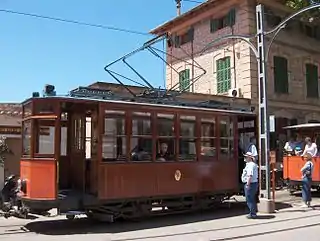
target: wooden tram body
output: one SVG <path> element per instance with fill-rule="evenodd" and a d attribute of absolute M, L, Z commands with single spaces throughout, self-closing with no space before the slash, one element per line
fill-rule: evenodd
<path fill-rule="evenodd" d="M 305 165 L 305 161 L 302 156 L 298 156 L 287 154 L 285 152 L 283 159 L 283 179 L 287 181 L 290 193 L 292 193 L 296 190 L 301 189 L 302 185 L 302 179 L 301 168 Z M 303 141 L 306 136 L 310 137 L 314 141 L 316 138 L 319 142 L 320 132 L 320 123 L 309 123 L 305 124 L 302 124 L 284 127 L 284 129 L 293 130 L 297 131 L 300 136 L 301 136 Z M 320 156 L 313 157 L 314 168 L 312 178 L 312 187 L 319 190 L 320 184 Z M 320 147 L 318 142 L 318 152 Z"/>
<path fill-rule="evenodd" d="M 173 105 L 87 98 L 51 96 L 27 99 L 23 104 L 23 146 L 21 162 L 21 179 L 27 181 L 22 198 L 23 204 L 31 210 L 44 211 L 57 207 L 62 214 L 72 211 L 80 211 L 90 215 L 110 215 L 114 218 L 122 217 L 127 218 L 151 214 L 152 208 L 161 207 L 162 212 L 190 210 L 200 208 L 209 208 L 239 192 L 240 186 L 239 168 L 238 137 L 238 122 L 255 120 L 256 116 L 250 111 Z M 161 142 L 166 142 L 171 153 L 171 160 L 156 161 Z"/>

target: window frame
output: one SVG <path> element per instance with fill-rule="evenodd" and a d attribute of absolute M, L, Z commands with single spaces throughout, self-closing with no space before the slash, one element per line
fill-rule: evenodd
<path fill-rule="evenodd" d="M 179 72 L 179 90 L 182 91 L 190 92 L 191 87 L 190 74 L 190 69 L 184 69 Z M 188 87 L 188 88 L 185 87 L 189 86 Z"/>
<path fill-rule="evenodd" d="M 129 124 L 127 128 L 128 132 L 127 136 L 125 137 L 129 138 L 129 144 L 127 152 L 128 152 L 128 161 L 134 163 L 146 163 L 153 162 L 154 160 L 155 153 L 155 149 L 154 126 L 155 126 L 154 119 L 154 113 L 155 112 L 150 109 L 145 109 L 142 108 L 138 109 L 134 109 L 130 111 L 128 111 L 129 116 L 128 120 Z M 134 138 L 151 139 L 152 144 L 151 145 L 152 150 L 151 155 L 151 159 L 149 160 L 137 161 L 133 161 L 132 158 L 131 154 L 132 146 L 132 139 Z M 151 131 L 150 135 L 133 135 L 132 131 L 133 127 L 134 113 L 150 113 L 150 131 Z"/>
<path fill-rule="evenodd" d="M 222 94 L 226 93 L 230 90 L 232 86 L 231 85 L 232 76 L 231 69 L 232 69 L 231 62 L 231 57 L 229 56 L 227 56 L 216 60 L 216 76 L 217 88 L 217 92 L 218 94 Z M 229 65 L 225 67 L 222 65 L 227 65 L 227 64 Z M 227 84 L 227 86 L 225 89 L 225 85 Z"/>
<path fill-rule="evenodd" d="M 162 110 L 160 111 L 155 111 L 154 114 L 154 138 L 155 146 L 154 156 L 153 160 L 157 162 L 157 158 L 156 158 L 158 147 L 159 143 L 160 145 L 160 140 L 167 139 L 173 140 L 174 145 L 173 149 L 173 153 L 174 152 L 172 156 L 174 157 L 173 160 L 171 160 L 165 161 L 170 163 L 175 162 L 178 160 L 177 147 L 177 127 L 176 129 L 177 115 L 173 112 L 175 111 L 168 111 Z M 173 120 L 173 126 L 174 130 L 173 131 L 172 136 L 165 136 L 159 135 L 158 128 L 159 118 L 158 114 L 163 115 L 172 115 L 173 117 L 172 122 Z"/>
<path fill-rule="evenodd" d="M 306 97 L 309 98 L 319 98 L 319 67 L 317 64 L 311 63 L 305 63 L 305 77 L 306 93 Z M 311 80 L 309 78 L 309 82 L 308 79 L 308 75 L 310 68 L 315 68 L 312 70 L 315 70 L 317 74 L 317 78 L 314 76 L 312 76 L 312 72 L 310 73 L 311 77 L 310 76 Z M 309 85 L 312 80 L 311 86 Z M 313 79 L 312 79 L 313 77 L 315 78 Z M 314 72 L 313 74 L 315 74 Z M 317 86 L 314 86 L 315 85 Z"/>
<path fill-rule="evenodd" d="M 199 133 L 199 160 L 208 162 L 217 161 L 218 159 L 218 153 L 220 149 L 218 147 L 219 138 L 218 131 L 218 124 L 217 126 L 218 115 L 214 114 L 215 115 L 204 115 L 198 116 L 199 128 L 200 128 Z M 202 135 L 202 125 L 204 119 L 213 119 L 214 121 L 214 136 L 209 137 L 205 136 Z M 202 149 L 201 151 L 202 143 L 205 142 L 210 141 L 213 140 L 215 150 L 215 154 L 214 156 L 210 156 L 202 155 Z"/>
<path fill-rule="evenodd" d="M 274 92 L 280 94 L 289 94 L 289 71 L 288 66 L 289 68 L 289 62 L 287 58 L 283 56 L 279 56 L 275 55 L 274 57 L 273 55 L 273 66 L 274 86 Z"/>
<path fill-rule="evenodd" d="M 236 21 L 237 9 L 235 8 L 231 8 L 226 14 L 219 18 L 215 18 L 210 20 L 210 33 L 214 33 L 218 31 L 227 27 L 232 27 L 235 25 Z"/>
<path fill-rule="evenodd" d="M 200 115 L 196 112 L 182 112 L 177 115 L 177 125 L 178 129 L 176 137 L 177 137 L 177 141 L 176 145 L 178 145 L 177 151 L 178 161 L 181 162 L 194 162 L 199 160 L 199 126 L 198 115 Z M 182 140 L 193 140 L 193 141 L 195 144 L 195 155 L 194 159 L 180 158 L 181 154 L 180 153 L 180 141 Z M 194 132 L 193 136 L 185 136 L 181 135 L 181 118 L 182 116 L 189 117 L 194 117 Z"/>
<path fill-rule="evenodd" d="M 219 139 L 218 144 L 219 150 L 217 151 L 218 161 L 230 161 L 235 159 L 236 157 L 237 159 L 237 145 L 238 147 L 237 141 L 238 137 L 237 130 L 237 120 L 236 116 L 230 115 L 219 115 L 217 119 L 218 127 L 218 132 L 217 134 Z M 232 140 L 233 150 L 232 155 L 229 155 L 228 158 L 221 158 L 221 140 L 223 139 Z M 228 118 L 232 123 L 232 127 L 233 135 L 232 135 L 228 137 L 221 137 L 221 127 L 220 129 L 221 124 L 221 120 L 225 119 L 223 118 Z"/>
<path fill-rule="evenodd" d="M 102 162 L 105 163 L 123 163 L 128 161 L 128 149 L 129 151 L 128 145 L 127 128 L 128 116 L 128 112 L 122 108 L 104 108 L 103 111 L 102 127 L 101 140 L 101 154 Z M 104 138 L 105 136 L 117 139 L 118 137 L 123 138 L 124 138 L 126 146 L 124 155 L 122 156 L 125 156 L 124 161 L 123 159 L 115 158 L 105 158 L 104 155 L 103 147 L 104 143 Z M 115 119 L 117 120 L 119 118 L 123 118 L 124 122 L 123 125 L 124 123 L 123 129 L 124 127 L 124 133 L 120 135 L 118 135 L 118 133 L 114 135 L 107 135 L 106 132 L 106 128 L 105 123 L 106 119 Z M 118 113 L 108 113 L 108 111 L 119 112 L 123 112 L 123 117 Z"/>
<path fill-rule="evenodd" d="M 33 130 L 32 134 L 34 134 L 33 143 L 34 141 L 33 149 L 34 157 L 37 158 L 55 158 L 55 145 L 57 144 L 56 141 L 56 130 L 55 121 L 57 120 L 49 119 L 34 119 L 33 122 Z M 39 152 L 39 146 L 40 134 L 41 130 L 40 128 L 41 126 L 52 127 L 54 128 L 53 134 L 53 138 L 52 142 L 53 152 L 51 153 L 43 153 Z M 40 125 L 38 124 L 42 122 L 44 122 L 48 125 Z"/>

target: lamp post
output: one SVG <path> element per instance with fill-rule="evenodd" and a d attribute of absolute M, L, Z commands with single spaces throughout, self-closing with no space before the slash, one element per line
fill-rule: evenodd
<path fill-rule="evenodd" d="M 274 211 L 274 204 L 271 198 L 270 181 L 270 165 L 269 142 L 269 119 L 267 101 L 267 79 L 266 62 L 268 59 L 271 46 L 280 31 L 285 28 L 288 21 L 299 15 L 312 9 L 320 8 L 320 3 L 313 4 L 298 11 L 288 17 L 270 31 L 266 32 L 264 30 L 264 7 L 260 4 L 256 6 L 256 18 L 257 32 L 255 36 L 233 35 L 228 35 L 218 38 L 211 42 L 202 50 L 202 54 L 215 44 L 223 40 L 230 39 L 240 39 L 247 43 L 254 54 L 256 58 L 258 66 L 258 75 L 259 109 L 259 147 L 260 187 L 260 195 L 267 202 L 263 202 L 267 205 L 262 205 L 261 211 L 270 213 Z M 268 45 L 266 47 L 265 39 L 265 35 L 273 35 Z M 254 38 L 257 38 L 257 47 L 250 40 Z"/>

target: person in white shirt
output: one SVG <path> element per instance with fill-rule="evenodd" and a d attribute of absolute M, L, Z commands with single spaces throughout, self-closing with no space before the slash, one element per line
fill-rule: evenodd
<path fill-rule="evenodd" d="M 306 161 L 305 165 L 301 168 L 302 178 L 302 198 L 304 202 L 303 208 L 304 207 L 310 207 L 311 203 L 311 186 L 313 170 L 314 165 L 312 162 L 312 157 L 310 153 L 307 153 L 307 154 L 303 156 L 305 161 Z"/>
<path fill-rule="evenodd" d="M 253 153 L 249 152 L 248 151 L 245 155 L 244 153 L 244 159 L 246 163 L 246 165 L 242 173 L 241 179 L 244 184 L 244 188 L 247 205 L 249 209 L 249 214 L 246 218 L 256 218 L 257 216 L 257 207 L 256 194 L 258 190 L 258 167 L 254 160 L 255 160 L 255 157 Z"/>
<path fill-rule="evenodd" d="M 295 142 L 293 137 L 291 137 L 290 140 L 285 143 L 284 149 L 285 151 L 290 153 L 294 151 L 295 147 Z"/>
<path fill-rule="evenodd" d="M 310 157 L 315 157 L 317 155 L 317 151 L 318 152 L 316 143 L 314 143 L 312 142 L 310 137 L 306 137 L 305 140 L 306 145 L 305 146 L 304 150 L 302 154 L 302 156 L 304 156 L 308 153 L 312 156 Z"/>

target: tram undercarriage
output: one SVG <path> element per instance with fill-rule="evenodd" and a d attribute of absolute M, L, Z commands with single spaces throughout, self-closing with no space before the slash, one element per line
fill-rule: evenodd
<path fill-rule="evenodd" d="M 191 212 L 201 210 L 212 209 L 220 207 L 222 203 L 237 193 L 237 190 L 231 190 L 219 193 L 211 193 L 193 194 L 182 196 L 154 197 L 122 200 L 111 200 L 105 203 L 92 195 L 86 194 L 82 194 L 76 191 L 68 190 L 61 190 L 59 194 L 59 199 L 53 202 L 49 201 L 39 201 L 24 199 L 22 199 L 23 206 L 29 210 L 31 214 L 43 214 L 50 210 L 50 209 L 57 208 L 59 214 L 65 214 L 68 220 L 72 220 L 78 215 L 84 214 L 88 217 L 96 220 L 112 222 L 118 219 L 127 219 L 132 220 L 148 216 L 172 214 L 177 213 Z"/>

